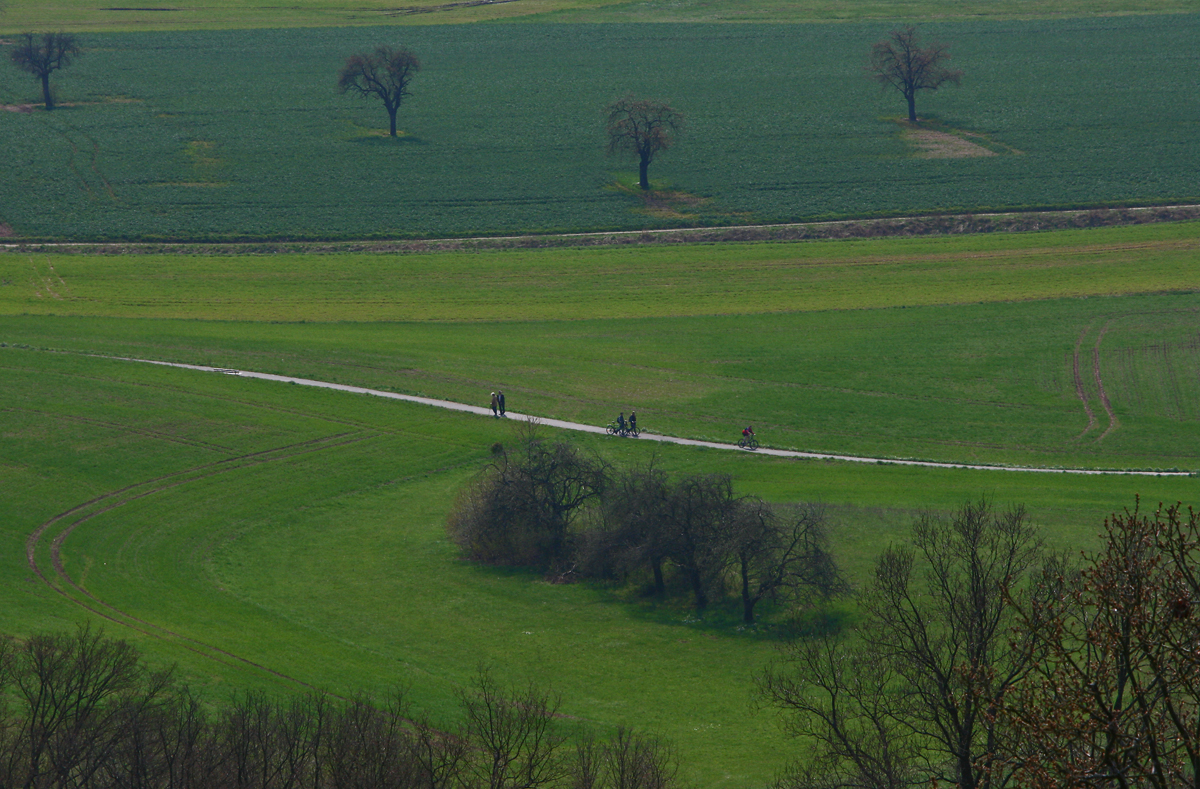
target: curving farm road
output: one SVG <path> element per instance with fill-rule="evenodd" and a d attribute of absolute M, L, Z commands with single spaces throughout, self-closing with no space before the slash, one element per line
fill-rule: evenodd
<path fill-rule="evenodd" d="M 1163 476 L 1191 476 L 1191 472 L 1054 468 L 974 464 L 897 459 L 762 448 L 753 452 L 770 456 L 876 464 L 880 463 L 911 466 L 1039 473 L 1058 473 L 1090 475 Z M 115 359 L 213 373 L 219 373 L 299 385 L 329 389 L 405 401 L 484 416 L 492 417 L 490 408 L 469 405 L 456 402 L 320 381 L 258 372 L 126 357 L 104 357 Z M 695 440 L 643 432 L 637 440 L 746 452 L 734 444 Z M 527 415 L 509 411 L 508 416 L 518 419 L 534 419 L 540 424 L 561 429 L 605 435 L 605 427 Z"/>

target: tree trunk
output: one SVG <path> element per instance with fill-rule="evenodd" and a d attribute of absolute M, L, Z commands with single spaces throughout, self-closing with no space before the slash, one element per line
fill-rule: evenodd
<path fill-rule="evenodd" d="M 397 137 L 396 119 L 398 108 L 388 108 L 390 123 L 390 136 Z"/>
<path fill-rule="evenodd" d="M 656 595 L 661 596 L 665 593 L 665 587 L 662 569 L 662 558 L 656 558 L 651 561 L 653 571 Z"/>
<path fill-rule="evenodd" d="M 908 111 L 909 121 L 913 123 L 917 123 L 917 117 L 915 111 L 915 93 L 906 96 L 908 107 Z"/>
<path fill-rule="evenodd" d="M 698 568 L 689 568 L 688 575 L 693 589 L 695 600 L 695 608 L 699 611 L 703 611 L 707 606 L 708 600 L 702 577 Z"/>
<path fill-rule="evenodd" d="M 754 624 L 754 608 L 757 601 L 751 597 L 749 585 L 749 574 L 747 562 L 743 559 L 741 563 L 742 598 L 743 604 L 743 620 L 745 624 Z"/>
<path fill-rule="evenodd" d="M 51 110 L 54 108 L 54 104 L 49 82 L 49 73 L 41 75 L 45 110 Z"/>
<path fill-rule="evenodd" d="M 649 190 L 650 186 L 648 180 L 648 166 L 650 162 L 649 157 L 642 155 L 640 160 L 639 177 L 639 187 L 644 190 Z"/>

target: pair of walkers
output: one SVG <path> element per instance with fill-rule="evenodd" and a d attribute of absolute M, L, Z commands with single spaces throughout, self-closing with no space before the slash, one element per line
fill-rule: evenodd
<path fill-rule="evenodd" d="M 637 422 L 636 411 L 631 411 L 629 419 L 627 424 L 624 416 L 624 412 L 621 412 L 618 418 L 617 423 L 618 427 L 621 432 L 627 432 L 637 433 Z"/>
<path fill-rule="evenodd" d="M 505 397 L 502 391 L 491 392 L 491 407 L 494 417 L 501 417 L 506 416 Z"/>

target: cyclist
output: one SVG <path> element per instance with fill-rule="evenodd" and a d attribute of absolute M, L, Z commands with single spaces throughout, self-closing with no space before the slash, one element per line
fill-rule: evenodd
<path fill-rule="evenodd" d="M 623 434 L 626 430 L 626 421 L 622 411 L 618 418 L 617 422 L 619 430 Z"/>
<path fill-rule="evenodd" d="M 747 439 L 754 435 L 754 430 L 753 432 L 752 426 L 748 426 L 743 429 L 742 433 L 743 437 Z"/>

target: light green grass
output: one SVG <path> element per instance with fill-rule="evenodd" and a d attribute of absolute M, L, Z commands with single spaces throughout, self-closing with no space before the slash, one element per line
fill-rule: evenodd
<path fill-rule="evenodd" d="M 702 316 L 904 307 L 1189 291 L 1196 287 L 1195 266 L 1200 253 L 1200 222 L 1050 233 L 826 242 L 693 245 L 678 247 L 520 250 L 481 253 L 274 255 L 236 256 L 20 254 L 0 256 L 0 314 L 275 321 L 512 321 Z"/>
<path fill-rule="evenodd" d="M 0 314 L 0 343 L 245 368 L 486 404 L 488 392 L 503 387 L 514 410 L 599 425 L 634 407 L 649 430 L 724 441 L 750 422 L 767 445 L 793 449 L 952 461 L 1119 468 L 1200 468 L 1195 429 L 1200 399 L 1200 355 L 1194 342 L 1198 224 L 963 238 L 422 255 L 209 257 L 0 255 Z M 1103 408 L 1096 376 L 1096 359 L 1116 423 Z"/>
<path fill-rule="evenodd" d="M 266 0 L 219 0 L 207 3 L 169 2 L 131 7 L 86 5 L 74 0 L 8 0 L 0 13 L 0 31 L 22 31 L 28 29 L 61 29 L 80 31 L 260 28 L 394 24 L 399 25 L 454 24 L 497 21 L 606 22 L 650 23 L 661 22 L 799 22 L 877 19 L 958 18 L 1051 18 L 1196 11 L 1198 6 L 1190 0 L 1077 0 L 981 2 L 977 0 L 875 0 L 853 3 L 818 0 L 519 0 L 513 2 L 468 4 L 439 0 L 407 0 L 401 5 L 380 0 L 305 0 L 282 7 Z"/>
<path fill-rule="evenodd" d="M 727 624 L 719 605 L 708 621 L 694 621 L 686 609 L 619 602 L 602 589 L 547 585 L 534 576 L 472 567 L 459 560 L 441 528 L 452 495 L 486 457 L 493 441 L 511 439 L 512 424 L 400 403 L 253 380 L 4 347 L 0 352 L 0 460 L 7 484 L 0 505 L 0 597 L 7 629 L 20 633 L 67 625 L 94 610 L 112 634 L 131 638 L 157 662 L 178 661 L 182 676 L 212 689 L 258 687 L 280 691 L 315 686 L 346 694 L 411 682 L 418 705 L 442 721 L 452 715 L 453 694 L 483 662 L 508 681 L 536 680 L 562 693 L 569 718 L 605 731 L 624 723 L 667 736 L 679 747 L 688 780 L 702 786 L 763 786 L 790 750 L 770 713 L 751 710 L 752 675 L 772 657 L 771 642 Z M 1132 502 L 1135 491 L 1150 499 L 1187 498 L 1193 480 L 1093 478 L 786 461 L 742 454 L 663 447 L 657 450 L 663 465 L 677 473 L 722 471 L 737 476 L 739 489 L 779 501 L 821 499 L 834 507 L 836 549 L 857 578 L 881 545 L 902 532 L 917 507 L 949 508 L 986 492 L 1002 503 L 1025 501 L 1059 547 L 1088 545 L 1104 513 Z M 134 485 L 104 502 L 63 541 L 63 565 L 80 590 L 53 576 L 49 556 L 52 540 L 69 522 L 47 531 L 34 555 L 53 585 L 41 583 L 25 565 L 25 538 L 59 511 Z M 616 462 L 644 461 L 652 449 L 643 443 L 595 439 L 583 443 Z"/>

